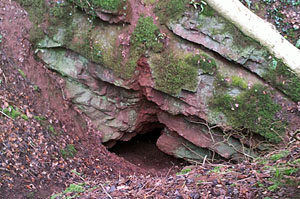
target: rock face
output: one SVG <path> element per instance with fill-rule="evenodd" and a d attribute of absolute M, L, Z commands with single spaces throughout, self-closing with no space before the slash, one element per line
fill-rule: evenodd
<path fill-rule="evenodd" d="M 75 9 L 67 23 L 56 24 L 55 29 L 37 44 L 37 54 L 49 67 L 64 77 L 66 97 L 91 119 L 93 123 L 102 133 L 102 142 L 111 147 L 119 140 L 126 141 L 140 133 L 146 133 L 156 128 L 164 128 L 157 142 L 158 148 L 169 155 L 190 160 L 210 159 L 216 157 L 239 160 L 246 157 L 253 157 L 270 142 L 277 143 L 286 142 L 288 129 L 293 132 L 299 128 L 300 120 L 296 103 L 274 88 L 278 88 L 289 96 L 290 91 L 284 87 L 272 87 L 264 82 L 270 80 L 266 74 L 276 69 L 278 62 L 259 43 L 245 36 L 236 28 L 208 7 L 206 12 L 201 12 L 186 3 L 185 12 L 164 20 L 170 31 L 161 32 L 163 25 L 157 26 L 154 18 L 142 16 L 133 23 L 140 13 L 133 13 L 131 24 L 117 25 L 108 24 L 101 13 L 97 15 L 102 19 L 93 24 L 89 22 L 87 15 Z M 146 16 L 154 16 L 150 6 L 143 9 L 147 11 Z M 160 6 L 167 5 L 159 3 L 159 12 L 163 12 Z M 127 1 L 128 6 L 136 1 Z"/>

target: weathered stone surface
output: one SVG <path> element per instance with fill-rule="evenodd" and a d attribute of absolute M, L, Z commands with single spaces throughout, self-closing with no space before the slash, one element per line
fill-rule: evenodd
<path fill-rule="evenodd" d="M 218 53 L 228 59 L 228 60 L 236 62 L 242 65 L 261 76 L 269 69 L 270 61 L 268 58 L 269 52 L 258 44 L 259 43 L 252 39 L 247 37 L 238 29 L 215 12 L 211 15 L 207 15 L 194 9 L 191 9 L 184 14 L 184 16 L 176 21 L 171 20 L 168 24 L 168 27 L 177 35 L 185 39 L 195 43 L 200 44 Z"/>
<path fill-rule="evenodd" d="M 205 158 L 209 159 L 212 157 L 212 153 L 206 149 L 198 147 L 183 138 L 176 133 L 165 128 L 162 132 L 162 134 L 159 138 L 156 144 L 159 149 L 164 152 L 175 157 L 184 159 L 189 160 L 196 160 L 201 161 Z"/>
<path fill-rule="evenodd" d="M 184 145 L 200 154 L 209 156 L 208 151 L 212 151 L 227 159 L 239 159 L 245 156 L 254 157 L 255 153 L 249 149 L 255 147 L 258 142 L 264 140 L 263 133 L 249 141 L 248 135 L 257 133 L 255 128 L 250 132 L 241 125 L 234 125 L 238 118 L 231 119 L 234 112 L 238 112 L 248 101 L 238 104 L 234 102 L 249 92 L 254 85 L 259 85 L 265 89 L 261 96 L 252 96 L 248 98 L 256 99 L 265 98 L 273 100 L 266 107 L 271 105 L 279 109 L 274 115 L 266 115 L 267 119 L 284 124 L 283 128 L 295 130 L 299 127 L 300 118 L 296 113 L 291 111 L 296 104 L 271 87 L 264 84 L 258 76 L 250 72 L 246 68 L 261 76 L 268 70 L 270 60 L 266 57 L 267 53 L 257 42 L 246 37 L 237 29 L 217 15 L 211 16 L 200 14 L 195 11 L 189 11 L 181 18 L 169 21 L 168 26 L 174 33 L 190 42 L 171 37 L 165 44 L 164 56 L 150 51 L 138 57 L 133 65 L 135 69 L 129 78 L 124 74 L 128 72 L 123 62 L 131 58 L 129 48 L 131 44 L 127 27 L 118 26 L 100 22 L 94 27 L 88 22 L 86 15 L 79 13 L 74 13 L 72 20 L 72 35 L 68 27 L 62 26 L 57 27 L 56 33 L 40 42 L 37 49 L 39 57 L 52 69 L 61 74 L 64 78 L 66 83 L 65 90 L 67 97 L 87 115 L 102 133 L 102 141 L 111 147 L 117 140 L 127 141 L 139 133 L 144 133 L 156 127 L 166 127 L 156 145 L 163 151 L 180 158 L 198 160 L 202 159 L 187 151 Z M 258 108 L 255 103 L 249 114 L 254 127 L 266 118 L 260 116 L 253 119 L 251 112 L 255 113 Z M 218 56 L 205 52 L 198 46 L 189 42 L 200 44 L 220 54 L 234 63 L 229 62 Z M 171 79 L 177 75 L 172 68 L 180 69 L 190 69 L 194 71 L 181 75 L 186 79 Z M 172 82 L 179 85 L 173 90 L 168 90 L 168 86 L 159 82 L 161 77 L 168 79 L 162 83 Z M 245 67 L 237 67 L 236 62 Z M 167 71 L 159 68 L 169 67 Z M 185 74 L 193 74 L 186 78 Z M 219 107 L 213 107 L 216 103 Z M 168 72 L 163 74 L 159 71 Z"/>

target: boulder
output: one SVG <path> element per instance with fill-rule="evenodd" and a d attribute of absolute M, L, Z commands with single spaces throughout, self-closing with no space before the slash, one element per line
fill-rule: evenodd
<path fill-rule="evenodd" d="M 65 80 L 65 92 L 68 99 L 90 118 L 95 126 L 102 134 L 102 142 L 111 147 L 119 140 L 127 141 L 139 133 L 146 133 L 157 127 L 165 129 L 157 142 L 157 147 L 168 154 L 184 159 L 201 160 L 206 156 L 210 158 L 212 153 L 216 153 L 221 158 L 238 160 L 248 157 L 254 157 L 270 143 L 279 144 L 288 141 L 287 132 L 298 130 L 300 122 L 299 111 L 295 102 L 297 97 L 287 85 L 291 82 L 279 84 L 280 77 L 269 75 L 282 66 L 281 62 L 274 59 L 266 49 L 254 40 L 246 36 L 237 28 L 208 7 L 204 14 L 188 5 L 183 14 L 165 20 L 169 29 L 168 36 L 163 33 L 155 18 L 141 16 L 136 24 L 130 24 L 119 26 L 100 21 L 93 25 L 89 21 L 87 15 L 81 12 L 75 12 L 70 19 L 71 26 L 58 25 L 53 32 L 38 43 L 36 52 L 51 70 L 58 72 Z M 292 81 L 292 85 L 298 86 L 296 77 Z"/>

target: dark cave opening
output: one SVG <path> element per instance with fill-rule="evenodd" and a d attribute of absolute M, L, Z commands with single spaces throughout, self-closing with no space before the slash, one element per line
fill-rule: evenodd
<path fill-rule="evenodd" d="M 177 172 L 179 170 L 184 166 L 187 165 L 187 162 L 181 159 L 176 158 L 165 153 L 160 150 L 156 145 L 156 143 L 161 134 L 162 128 L 156 128 L 144 134 L 139 134 L 131 139 L 131 140 L 126 142 L 124 141 L 118 141 L 115 146 L 109 149 L 109 151 L 114 153 L 128 161 L 150 172 L 160 173 L 161 175 L 165 174 L 165 175 Z"/>

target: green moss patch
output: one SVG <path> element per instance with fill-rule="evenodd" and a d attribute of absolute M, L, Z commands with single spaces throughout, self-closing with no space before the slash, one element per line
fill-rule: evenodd
<path fill-rule="evenodd" d="M 194 66 L 202 70 L 202 73 L 205 74 L 213 75 L 215 74 L 217 70 L 217 66 L 215 60 L 204 54 L 195 54 L 197 55 L 189 56 L 186 59 L 186 61 L 189 65 Z"/>
<path fill-rule="evenodd" d="M 40 25 L 41 24 L 43 23 L 45 14 L 48 12 L 48 9 L 45 3 L 45 0 L 14 0 L 17 2 L 26 10 L 29 16 L 30 21 L 34 24 L 33 25 L 30 30 L 30 38 L 29 38 L 32 43 L 35 43 L 40 40 L 44 37 L 44 33 L 43 30 Z"/>
<path fill-rule="evenodd" d="M 30 21 L 31 21 L 36 24 L 39 24 L 43 22 L 44 18 L 44 14 L 47 13 L 47 8 L 45 2 L 45 0 L 14 0 L 17 2 L 23 7 L 25 8 L 29 15 Z"/>
<path fill-rule="evenodd" d="M 246 81 L 242 78 L 238 76 L 232 76 L 232 85 L 241 89 L 247 89 L 248 85 Z"/>
<path fill-rule="evenodd" d="M 280 60 L 278 60 L 274 58 L 270 64 L 269 71 L 264 74 L 263 78 L 270 82 L 272 85 L 279 89 L 288 96 L 294 101 L 296 102 L 300 101 L 300 80 L 298 76 L 292 71 Z"/>
<path fill-rule="evenodd" d="M 190 62 L 194 57 L 183 58 L 173 55 L 169 55 L 168 53 L 164 53 L 160 55 L 156 55 L 152 58 L 152 62 L 151 64 L 153 68 L 155 79 L 155 83 L 156 87 L 162 91 L 170 94 L 175 95 L 179 94 L 182 89 L 184 88 L 188 90 L 194 90 L 197 88 L 198 78 L 197 79 L 198 73 L 198 64 L 194 65 Z"/>
<path fill-rule="evenodd" d="M 285 123 L 275 118 L 275 114 L 281 110 L 280 106 L 274 103 L 271 96 L 271 92 L 264 86 L 257 84 L 250 89 L 242 93 L 236 97 L 233 97 L 228 94 L 221 93 L 217 93 L 212 100 L 211 104 L 215 110 L 219 111 L 224 113 L 233 127 L 239 129 L 247 129 L 252 132 L 257 133 L 266 138 L 270 142 L 277 143 L 281 141 L 281 136 L 285 131 Z"/>
<path fill-rule="evenodd" d="M 163 51 L 163 41 L 162 43 L 163 36 L 160 32 L 159 28 L 155 25 L 152 18 L 151 17 L 147 17 L 141 16 L 138 21 L 137 25 L 133 33 L 132 34 L 130 43 L 131 45 L 129 58 L 126 63 L 123 63 L 123 67 L 119 67 L 120 73 L 123 78 L 127 79 L 131 78 L 135 71 L 137 64 L 138 59 L 142 56 L 148 56 L 150 52 L 154 52 L 158 53 Z"/>
<path fill-rule="evenodd" d="M 138 21 L 137 25 L 132 35 L 131 42 L 132 48 L 143 53 L 146 50 L 151 50 L 155 52 L 159 52 L 162 51 L 163 47 L 163 43 L 160 41 L 162 36 L 158 27 L 153 23 L 153 19 L 151 17 L 147 17 L 141 16 Z"/>
<path fill-rule="evenodd" d="M 113 11 L 115 12 L 119 10 L 126 4 L 126 0 L 83 0 L 85 1 L 79 0 L 68 0 L 69 2 L 74 3 L 84 10 L 89 14 L 95 15 L 95 10 L 100 8 L 101 9 L 109 11 Z"/>
<path fill-rule="evenodd" d="M 160 23 L 164 24 L 165 23 L 169 20 L 167 19 L 176 19 L 184 12 L 189 1 L 187 0 L 161 0 L 157 5 L 155 8 L 155 12 L 156 14 L 159 18 Z"/>

